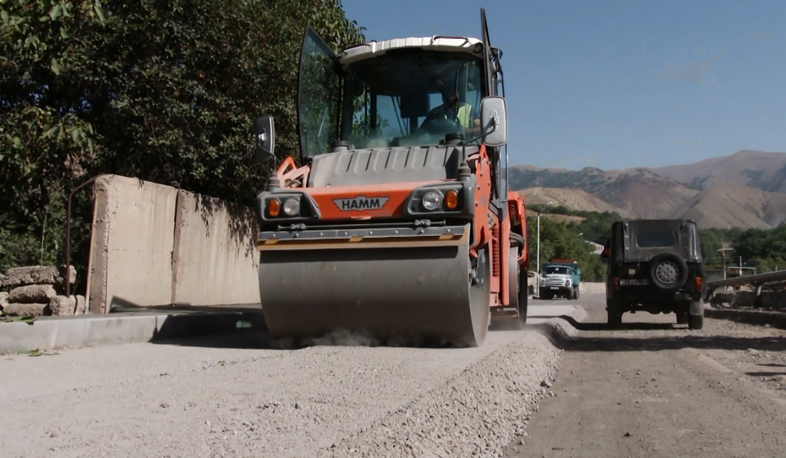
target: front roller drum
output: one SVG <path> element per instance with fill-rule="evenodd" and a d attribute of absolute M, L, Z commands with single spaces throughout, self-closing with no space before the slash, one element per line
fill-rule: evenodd
<path fill-rule="evenodd" d="M 357 333 L 376 339 L 382 344 L 409 346 L 435 345 L 464 347 L 482 345 L 487 332 L 490 315 L 490 282 L 491 266 L 486 251 L 481 251 L 477 259 L 470 259 L 468 243 L 466 238 L 460 245 L 417 247 L 401 246 L 342 249 L 318 249 L 263 251 L 260 257 L 259 278 L 262 309 L 271 337 L 301 339 L 322 337 L 338 331 Z"/>

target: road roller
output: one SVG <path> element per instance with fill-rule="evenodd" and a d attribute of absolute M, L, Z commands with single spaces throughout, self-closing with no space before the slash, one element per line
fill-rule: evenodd
<path fill-rule="evenodd" d="M 415 37 L 360 43 L 335 52 L 310 28 L 305 29 L 299 62 L 297 108 L 300 162 L 290 156 L 279 160 L 275 154 L 275 124 L 271 115 L 262 115 L 255 120 L 255 155 L 259 161 L 272 161 L 272 171 L 262 192 L 257 195 L 255 210 L 259 230 L 254 244 L 259 253 L 258 279 L 262 309 L 271 338 L 314 338 L 337 332 L 357 333 L 374 338 L 377 342 L 462 347 L 481 346 L 493 320 L 520 325 L 526 322 L 528 250 L 524 196 L 508 188 L 507 117 L 500 49 L 490 46 L 485 10 L 480 9 L 482 38 L 447 36 Z"/>

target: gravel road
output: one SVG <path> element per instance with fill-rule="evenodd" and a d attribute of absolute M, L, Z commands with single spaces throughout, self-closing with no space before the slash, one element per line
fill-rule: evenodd
<path fill-rule="evenodd" d="M 625 314 L 623 320 L 625 327 L 618 331 L 605 330 L 605 306 L 599 302 L 587 308 L 588 320 L 577 325 L 582 331 L 567 343 L 558 378 L 552 388 L 558 395 L 543 400 L 527 429 L 528 435 L 523 445 L 518 441 L 510 443 L 504 454 L 508 457 L 687 457 L 783 457 L 786 441 L 786 331 L 705 318 L 705 329 L 693 331 L 675 323 L 674 315 Z"/>
<path fill-rule="evenodd" d="M 520 438 L 533 406 L 545 395 L 557 368 L 561 353 L 540 332 L 528 331 L 491 332 L 484 347 L 468 349 L 425 349 L 319 345 L 296 350 L 271 349 L 255 337 L 198 339 L 166 344 L 141 344 L 67 350 L 44 356 L 12 355 L 0 356 L 0 449 L 3 457 L 98 457 L 119 456 L 150 457 L 384 457 L 501 456 L 506 444 Z"/>

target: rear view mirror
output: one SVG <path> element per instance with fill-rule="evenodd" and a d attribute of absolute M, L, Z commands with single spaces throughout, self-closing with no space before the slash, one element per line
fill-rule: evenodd
<path fill-rule="evenodd" d="M 255 142 L 256 140 L 255 154 L 256 160 L 263 161 L 274 157 L 275 135 L 273 119 L 271 115 L 263 115 L 256 119 L 255 126 Z"/>
<path fill-rule="evenodd" d="M 504 97 L 494 96 L 490 96 L 482 99 L 480 106 L 480 115 L 482 131 L 484 138 L 484 143 L 491 147 L 499 147 L 507 144 L 507 120 L 506 103 Z"/>

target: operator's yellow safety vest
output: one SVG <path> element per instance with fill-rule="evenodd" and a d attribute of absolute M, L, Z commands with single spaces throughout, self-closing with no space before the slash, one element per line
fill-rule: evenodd
<path fill-rule="evenodd" d="M 460 124 L 465 128 L 471 127 L 471 113 L 472 109 L 471 105 L 465 103 L 458 108 L 457 114 L 457 118 Z M 448 119 L 447 108 L 442 104 L 442 113 L 441 115 L 443 119 Z"/>

